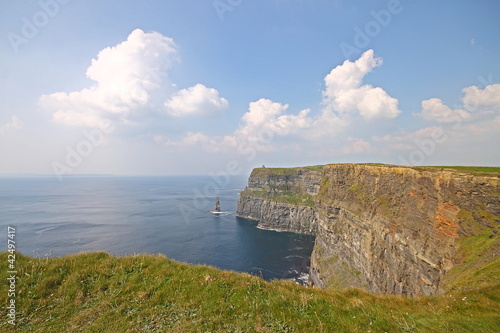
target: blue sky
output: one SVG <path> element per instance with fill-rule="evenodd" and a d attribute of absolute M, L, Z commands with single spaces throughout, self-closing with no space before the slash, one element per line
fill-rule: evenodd
<path fill-rule="evenodd" d="M 24 1 L 5 0 L 0 2 L 0 173 L 75 174 L 221 174 L 248 173 L 254 166 L 296 166 L 343 162 L 375 162 L 412 165 L 500 165 L 499 143 L 500 139 L 500 1 L 314 1 L 302 0 L 102 1 L 56 0 Z"/>

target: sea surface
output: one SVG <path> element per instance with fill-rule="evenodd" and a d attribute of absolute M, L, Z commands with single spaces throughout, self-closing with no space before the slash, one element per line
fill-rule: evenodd
<path fill-rule="evenodd" d="M 55 177 L 45 176 L 20 177 L 3 175 L 0 179 L 0 224 L 3 242 L 7 245 L 7 226 L 16 227 L 16 249 L 24 254 L 37 257 L 60 256 L 87 251 L 105 251 L 119 256 L 137 253 L 165 254 L 168 258 L 193 264 L 206 264 L 223 269 L 250 273 L 266 279 L 293 279 L 302 284 L 306 280 L 314 237 L 286 232 L 281 232 L 259 229 L 256 222 L 236 217 L 235 214 L 239 192 L 246 186 L 247 176 L 237 176 L 217 178 L 203 176 L 67 176 L 60 181 Z M 214 206 L 216 196 L 220 197 L 221 208 L 224 213 L 218 216 L 209 212 Z"/>

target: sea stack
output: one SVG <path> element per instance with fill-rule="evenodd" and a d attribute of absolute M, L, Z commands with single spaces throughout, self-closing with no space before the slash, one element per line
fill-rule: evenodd
<path fill-rule="evenodd" d="M 220 208 L 220 203 L 218 195 L 216 198 L 215 205 L 215 209 L 213 210 L 208 211 L 212 213 L 214 214 L 218 214 L 222 213 L 222 212 Z"/>

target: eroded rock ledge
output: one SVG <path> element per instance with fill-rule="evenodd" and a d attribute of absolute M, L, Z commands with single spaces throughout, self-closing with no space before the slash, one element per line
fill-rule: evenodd
<path fill-rule="evenodd" d="M 241 217 L 258 220 L 260 227 L 315 235 L 317 231 L 317 216 L 315 208 L 316 203 L 314 198 L 319 192 L 321 180 L 321 167 L 312 167 L 310 168 L 262 168 L 254 169 L 249 178 L 247 188 L 240 195 L 236 214 Z"/>
<path fill-rule="evenodd" d="M 492 261 L 498 267 L 498 232 L 500 220 L 500 191 L 498 174 L 487 174 L 481 175 L 451 170 L 442 170 L 435 168 L 416 168 L 379 165 L 333 164 L 322 167 L 283 169 L 255 168 L 249 178 L 248 187 L 240 195 L 237 212 L 238 216 L 259 220 L 259 225 L 264 228 L 284 230 L 316 235 L 315 246 L 312 254 L 310 272 L 312 284 L 325 288 L 359 287 L 378 293 L 387 293 L 415 296 L 436 294 L 457 283 L 469 266 L 484 270 L 484 279 L 498 278 L 491 269 Z M 473 249 L 472 258 L 467 246 L 478 243 L 482 250 Z"/>

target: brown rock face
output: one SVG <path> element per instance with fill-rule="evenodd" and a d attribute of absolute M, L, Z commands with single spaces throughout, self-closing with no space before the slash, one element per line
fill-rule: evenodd
<path fill-rule="evenodd" d="M 321 172 L 310 170 L 305 168 L 279 169 L 260 168 L 254 169 L 249 179 L 247 189 L 240 194 L 236 216 L 259 220 L 259 227 L 314 235 L 316 233 L 317 221 L 313 197 L 318 193 L 321 180 Z"/>
<path fill-rule="evenodd" d="M 387 293 L 411 296 L 430 295 L 440 292 L 443 288 L 443 278 L 455 266 L 460 263 L 460 240 L 492 232 L 488 239 L 498 245 L 497 231 L 500 223 L 500 189 L 498 176 L 480 176 L 448 170 L 386 166 L 347 164 L 326 165 L 321 173 L 300 169 L 287 175 L 270 169 L 263 173 L 256 168 L 250 177 L 248 189 L 241 193 L 237 215 L 260 220 L 263 227 L 307 233 L 316 235 L 315 245 L 311 260 L 310 279 L 313 285 L 326 288 L 356 286 L 378 293 Z M 286 192 L 287 201 L 279 201 Z"/>

